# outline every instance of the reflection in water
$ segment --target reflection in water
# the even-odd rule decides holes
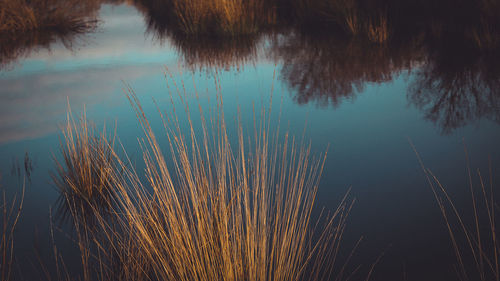
[[[133,3],[138,9],[144,13],[149,31],[153,30],[163,35],[168,29],[171,32],[192,36],[214,36],[219,37],[230,36],[249,35],[259,33],[276,23],[276,4],[274,1],[256,0],[247,1],[237,0],[223,1],[217,0],[213,1],[197,0],[186,1],[182,0],[134,0]]]
[[[11,171],[11,175],[17,178],[20,183],[24,176],[28,181],[30,184],[31,182],[31,176],[34,168],[34,164],[32,158],[30,157],[28,152],[26,152],[22,164],[20,161],[16,156],[16,158],[12,160]]]
[[[288,85],[295,100],[300,104],[314,102],[320,105],[338,106],[344,99],[354,99],[357,93],[362,92],[366,83],[380,83],[390,81],[405,71],[415,74],[408,95],[409,102],[425,112],[428,119],[435,123],[443,133],[448,133],[475,120],[486,118],[496,122],[500,122],[500,51],[481,52],[448,44],[440,46],[438,42],[418,38],[400,45],[393,44],[375,45],[370,42],[320,36],[315,37],[308,35],[294,33],[275,41],[272,50],[274,59],[282,63],[281,77]]]
[[[94,29],[95,26],[89,26],[87,30],[80,32],[32,32],[24,33],[20,35],[11,37],[0,37],[0,69],[9,67],[18,60],[29,55],[39,49],[50,49],[51,44],[57,42],[61,42],[67,49],[72,50],[75,43],[81,35]]]
[[[93,125],[88,123],[84,114],[78,122],[69,117],[63,131],[63,141],[61,147],[62,161],[55,160],[57,172],[52,178],[59,190],[60,196],[57,203],[58,207],[57,212],[62,222],[71,219],[76,228],[82,226],[87,229],[93,229],[95,225],[107,216],[111,210],[114,202],[113,197],[112,180],[116,176],[112,174],[116,165],[113,159],[114,136],[108,136],[105,127],[101,133]]]
[[[290,87],[296,101],[301,104],[315,101],[319,104],[336,106],[346,98],[353,99],[358,92],[362,92],[367,82],[380,83],[392,80],[394,76],[398,75],[404,70],[410,70],[413,64],[421,57],[421,53],[413,48],[414,44],[402,47],[396,47],[384,45],[374,45],[364,41],[357,41],[346,39],[321,36],[312,37],[304,34],[293,34],[282,40],[276,41],[273,51],[276,60],[282,61],[282,78]]]
[[[408,93],[410,102],[425,112],[426,117],[438,125],[444,133],[448,133],[472,121],[486,118],[496,122],[500,122],[500,70],[498,53],[478,54],[472,55],[465,50],[461,52],[451,52],[447,50],[437,57],[429,59],[417,73],[415,80]]]
[[[100,6],[100,1],[52,0],[41,0],[39,1],[6,1],[1,3],[0,8],[0,70],[11,64],[20,58],[27,56],[34,51],[40,48],[45,48],[49,49],[52,43],[59,41],[68,49],[72,49],[73,44],[78,37],[84,34],[94,31],[97,25],[96,14]]]
[[[172,7],[173,3],[155,0],[138,0],[134,2],[135,7],[144,14],[147,27],[147,33],[152,34],[154,39],[160,42],[169,41],[181,55],[187,67],[193,70],[200,69],[209,69],[213,68],[222,69],[238,68],[248,63],[255,61],[257,56],[259,44],[261,43],[262,31],[256,32],[246,32],[243,34],[236,34],[228,36],[225,32],[221,34],[217,32],[194,34],[190,32],[183,32],[184,28],[179,26],[184,24],[175,14]]]
[[[213,69],[223,69],[228,70],[232,68],[239,69],[247,64],[255,62],[258,54],[259,46],[259,37],[251,35],[242,37],[229,37],[221,38],[199,37],[194,38],[179,35],[169,38],[171,42],[182,56],[187,67],[192,70]]]
[[[332,23],[320,13],[307,15],[308,11],[277,11],[273,26],[260,25],[252,32],[239,35],[226,33],[215,36],[189,34],[180,30],[176,17],[170,18],[172,1],[134,0],[126,2],[129,8],[116,11],[106,20],[102,34],[97,34],[97,44],[71,55],[60,48],[50,55],[33,55],[28,63],[18,71],[2,73],[0,112],[0,142],[8,151],[12,147],[34,144],[41,151],[55,139],[40,138],[53,132],[65,111],[67,97],[77,109],[86,104],[94,107],[96,112],[107,112],[121,116],[118,94],[121,79],[138,84],[145,88],[144,92],[161,95],[160,88],[153,82],[164,63],[169,63],[178,58],[157,42],[173,47],[190,70],[209,69],[238,69],[248,63],[261,63],[260,58],[266,58],[276,63],[281,70],[277,73],[291,91],[291,95],[298,104],[314,103],[336,107],[346,99],[353,99],[364,90],[370,91],[370,83],[390,82],[401,73],[410,72],[411,86],[406,97],[446,134],[479,118],[487,118],[499,122],[499,60],[498,37],[493,16],[470,8],[472,16],[457,16],[456,11],[435,9],[435,14],[417,12],[407,7],[399,14],[391,7],[381,14],[372,29],[378,32],[376,23],[381,26],[387,16],[388,38],[381,41],[382,33],[370,39],[363,35],[350,35],[364,32],[364,19],[369,9],[358,6],[347,9],[353,20],[344,24]],[[42,32],[38,33],[23,33],[21,37],[0,37],[0,68],[5,68],[15,61],[41,48],[54,48],[53,42],[61,41],[68,48],[72,48],[81,34],[75,33]],[[91,208],[104,210],[101,214],[107,214],[108,199],[104,196],[82,195],[71,191],[71,181],[65,180],[65,185],[60,186],[64,193],[59,200],[59,215],[61,220],[74,219],[73,224],[86,225],[96,220]],[[366,182],[360,180],[354,185],[392,186],[404,172],[387,181],[382,174],[375,176],[368,174],[376,171],[371,146],[364,143],[359,146],[348,146],[368,160],[365,169],[341,154],[331,158],[344,163],[338,173],[344,174],[347,182],[351,173],[366,174]],[[154,38],[153,42],[144,42],[142,19],[138,13],[129,14],[133,6],[143,13],[146,23],[146,32]],[[313,125],[340,134],[344,128],[326,127],[324,118]],[[394,142],[387,142],[390,152],[399,155],[386,163],[399,163],[400,150],[391,150]],[[95,173],[91,183],[101,189],[106,185],[99,182],[100,175]],[[40,198],[31,213],[39,214],[39,206],[47,203]],[[14,170],[21,175],[23,163],[21,158]],[[243,91],[251,96],[257,86],[252,85]],[[383,108],[395,109],[390,102],[385,98]],[[432,133],[425,137],[435,141],[437,137]],[[19,142],[28,138],[39,138],[32,142]],[[300,110],[293,106],[290,115]],[[383,125],[394,126],[394,123],[384,121]],[[328,137],[340,139],[329,131]],[[395,137],[389,132],[384,140]],[[456,18],[464,19],[452,26]],[[343,122],[342,126],[351,126],[350,122]],[[46,189],[41,188],[36,192],[45,193]],[[397,171],[406,171],[398,165]],[[477,21],[484,13],[485,19]],[[368,116],[362,112],[360,119]],[[337,24],[342,28],[333,28]]]
[[[397,2],[392,6],[373,1],[346,0],[333,5],[322,5],[317,1],[305,2],[297,0],[290,5],[278,5],[273,0],[264,5],[262,1],[232,1],[234,13],[247,9],[244,17],[223,17],[221,13],[226,4],[203,5],[179,4],[184,1],[135,0],[126,3],[133,6],[143,14],[147,25],[146,30],[158,43],[168,41],[180,54],[190,70],[213,69],[240,69],[243,65],[256,62],[262,52],[266,52],[269,58],[282,65],[281,78],[289,87],[296,102],[303,104],[313,102],[322,105],[338,106],[344,99],[354,99],[357,93],[362,92],[366,83],[380,83],[390,81],[404,71],[417,74],[408,95],[410,102],[425,112],[428,119],[434,122],[446,133],[482,117],[498,121],[498,84],[500,73],[495,65],[500,55],[498,21],[495,10],[498,5],[491,1],[461,1],[459,5],[449,6],[447,1],[440,1],[434,4],[425,2],[418,4]],[[90,24],[82,29],[53,29],[40,32],[29,32],[13,36],[0,36],[0,67],[3,67],[41,47],[49,48],[52,42],[59,40],[69,49],[78,36],[94,29],[95,24]],[[377,32],[377,22],[387,24],[391,35],[382,42],[358,35],[362,30]],[[92,18],[101,1],[90,1],[90,8],[82,9],[88,18]],[[455,18],[464,19],[456,23]],[[124,1],[110,1],[115,4]],[[373,10],[369,7],[380,7]]]
[[[162,70],[159,64],[158,69],[141,66],[127,66],[114,69],[94,69],[90,72],[86,69],[79,69],[61,72],[50,72],[24,76],[9,80],[0,90],[2,100],[0,107],[0,144],[15,142],[21,140],[38,138],[56,132],[58,128],[58,124],[64,121],[68,99],[75,108],[81,108],[85,105],[92,106],[109,102],[112,98],[102,93],[112,93],[114,89],[120,85],[120,79],[131,81],[137,79],[143,75],[154,75]]]
[[[333,5],[316,1],[295,1],[286,7],[275,5],[273,16],[263,12],[258,26],[252,34],[243,32],[236,36],[230,32],[213,32],[211,36],[204,36],[207,30],[220,28],[208,23],[206,27],[184,27],[175,11],[176,1],[137,0],[132,3],[144,14],[149,32],[159,41],[167,40],[175,46],[190,69],[228,69],[234,67],[238,69],[243,65],[257,60],[261,48],[276,62],[282,63],[281,77],[288,85],[296,102],[302,104],[313,102],[322,105],[338,106],[343,100],[355,98],[356,94],[363,91],[366,84],[388,82],[405,71],[417,74],[409,94],[409,100],[419,108],[446,133],[477,119],[484,117],[498,121],[498,89],[499,72],[490,69],[498,59],[499,34],[496,12],[498,5],[490,1],[461,1],[459,5],[450,6],[447,1],[417,5],[406,2],[345,0]],[[450,58],[450,51],[458,47],[463,48],[461,53]],[[182,7],[198,12],[202,6]],[[271,41],[270,47],[262,43]],[[487,60],[482,54],[489,53]],[[265,42],[264,37],[273,38]],[[203,33],[199,28],[207,28]],[[198,24],[203,25],[201,17]],[[190,25],[196,22],[193,18]],[[364,38],[360,33],[366,33]]]
[[[177,50],[190,70],[240,68],[246,64],[255,62],[263,51],[277,63],[282,63],[281,79],[288,85],[296,102],[302,104],[313,102],[322,105],[338,106],[344,99],[353,99],[369,83],[380,83],[390,81],[404,71],[416,73],[409,95],[410,102],[426,112],[427,118],[437,124],[443,132],[449,132],[474,120],[483,117],[498,121],[498,72],[495,65],[499,58],[500,24],[496,11],[500,8],[495,1],[473,1],[465,0],[456,5],[450,5],[449,1],[425,1],[417,5],[406,1],[376,0],[367,1],[349,0],[334,2],[293,0],[289,5],[280,5],[280,1],[214,1],[211,6],[197,0],[189,3],[184,1],[136,0],[125,3],[134,7],[144,15],[148,32],[160,43],[168,40]],[[18,38],[0,39],[9,43],[0,42],[0,67],[28,54],[38,46],[48,47],[55,40],[60,40],[70,49],[78,34],[90,31],[94,28],[90,26],[81,32],[44,32],[35,34],[27,33]],[[98,8],[100,1],[91,1]],[[110,1],[115,4],[124,1]]]

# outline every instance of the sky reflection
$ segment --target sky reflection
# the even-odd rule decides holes
[[[253,107],[268,103],[273,87],[273,117],[282,109],[282,127],[300,137],[307,122],[306,136],[312,139],[314,151],[322,151],[330,144],[327,166],[319,192],[318,204],[331,210],[350,185],[359,202],[352,214],[352,221],[346,234],[348,245],[364,234],[367,239],[365,257],[374,258],[389,245],[393,245],[380,269],[381,280],[400,277],[403,269],[423,280],[440,280],[449,273],[448,268],[439,274],[427,274],[419,269],[449,257],[446,249],[436,249],[448,241],[437,209],[407,139],[413,140],[429,167],[441,176],[443,182],[463,196],[467,192],[464,172],[463,139],[473,157],[471,166],[486,168],[489,155],[498,166],[500,133],[499,126],[499,68],[495,63],[497,56],[481,57],[453,65],[460,53],[446,57],[446,48],[436,48],[437,53],[430,53],[417,42],[398,45],[367,45],[363,42],[284,31],[273,35],[260,34],[242,39],[220,39],[215,42],[206,38],[188,38],[151,28],[161,26],[154,19],[145,17],[132,6],[126,5],[104,5],[101,11],[102,22],[97,32],[82,37],[70,48],[60,42],[55,42],[48,48],[40,48],[0,73],[0,151],[2,182],[15,184],[17,176],[8,176],[12,159],[22,159],[27,151],[34,159],[33,192],[27,199],[27,221],[19,228],[23,230],[26,252],[31,249],[33,224],[44,225],[48,220],[45,210],[58,198],[47,173],[53,170],[52,156],[57,155],[59,125],[65,120],[69,102],[75,114],[86,108],[88,118],[99,125],[117,122],[119,136],[134,158],[141,156],[136,141],[142,135],[123,91],[127,83],[137,92],[159,135],[162,131],[153,99],[164,109],[170,108],[169,90],[164,75],[165,68],[171,73],[180,88],[184,80],[189,103],[195,104],[194,83],[204,104],[222,94],[228,120],[233,122],[240,106],[243,120],[251,125]],[[436,248],[435,252],[409,255],[425,248]],[[218,79],[221,92],[215,90],[214,74]],[[416,238],[408,243],[409,236]]]

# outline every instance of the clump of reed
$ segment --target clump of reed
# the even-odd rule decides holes
[[[4,0],[0,6],[0,33],[9,33],[30,32],[40,30],[56,30],[60,32],[70,31],[75,32],[85,32],[95,24],[95,17],[93,13],[96,8],[90,5],[93,1],[84,2],[69,0],[71,1],[51,0],[34,0],[30,1],[24,0]]]
[[[495,187],[493,181],[493,172],[490,161],[489,166],[489,174],[486,178],[478,168],[476,171],[476,176],[470,167],[467,149],[465,149],[466,160],[467,164],[467,175],[471,201],[472,213],[466,213],[462,212],[455,203],[455,201],[447,188],[439,181],[438,177],[425,167],[418,153],[417,157],[424,172],[431,188],[445,222],[456,258],[457,264],[455,269],[458,276],[459,280],[465,280],[496,281],[500,280],[500,250],[499,235],[497,231],[499,207],[497,199],[494,193]],[[478,182],[472,181],[475,175]],[[467,220],[467,217],[472,217],[472,220]]]
[[[217,106],[207,118],[199,104],[200,122],[195,122],[190,113],[190,105],[183,99],[182,110],[160,112],[168,143],[161,143],[152,128],[146,114],[133,90],[129,89],[128,95],[145,135],[139,140],[143,150],[144,174],[133,168],[132,160],[118,156],[110,141],[89,139],[86,125],[80,127],[70,122],[64,132],[66,143],[62,143],[65,161],[59,168],[63,178],[74,186],[84,186],[83,190],[79,187],[67,190],[85,196],[100,192],[103,177],[112,191],[115,202],[113,223],[98,220],[106,241],[93,240],[98,245],[109,243],[110,247],[97,247],[98,253],[112,251],[124,280],[198,280],[328,280],[335,270],[340,279],[345,273],[337,256],[352,202],[345,197],[337,209],[327,216],[323,216],[322,225],[313,221],[313,210],[319,182],[327,154],[311,157],[311,148],[287,134],[281,137],[279,131],[270,131],[270,119],[266,119],[266,109],[261,111],[261,121],[255,121],[253,133],[247,136],[240,120],[234,138],[228,131],[225,119],[222,100],[218,98]],[[186,111],[187,128],[183,126],[179,114]],[[106,160],[109,151],[114,161]],[[101,148],[100,143],[108,143],[106,148]]]
[[[8,67],[21,58],[40,48],[49,48],[51,44],[57,41],[61,42],[66,48],[71,49],[79,36],[94,31],[98,23],[96,13],[99,4],[97,0],[79,1],[71,0],[67,1],[57,0],[35,0],[31,1],[19,0],[4,0],[0,6],[0,69]]]
[[[250,1],[240,0],[221,0],[211,1],[195,0],[191,1],[179,0],[174,0],[167,2],[159,2],[155,0],[141,2],[139,6],[149,7],[170,6],[168,17],[171,17],[172,23],[182,34],[188,35],[237,36],[258,33],[261,28],[274,23],[276,16],[276,12],[272,3],[261,0],[254,0]],[[165,15],[157,17],[161,21],[166,21]]]
[[[140,252],[151,267],[154,277],[163,280],[314,280],[323,279],[330,275],[345,224],[345,216],[351,206],[344,202],[327,220],[325,229],[320,232],[319,239],[312,243],[311,229],[313,225],[311,219],[314,201],[325,158],[310,159],[310,147],[297,147],[296,141],[286,136],[280,145],[278,134],[270,133],[268,124],[256,129],[253,142],[246,143],[241,123],[238,128],[237,143],[233,145],[229,139],[221,101],[218,108],[218,116],[205,123],[203,116],[201,133],[194,130],[192,120],[188,115],[189,127],[184,135],[175,115],[164,115],[163,119],[171,153],[169,160],[165,159],[162,149],[136,96],[132,94],[130,99],[145,133],[143,143],[147,182],[150,186],[144,186],[134,174],[129,174],[127,182],[132,182],[133,196],[125,184],[117,185],[127,218],[126,225],[139,243]],[[187,103],[184,110],[189,111]]]
[[[24,1],[17,0],[15,1],[3,1],[0,7],[0,31],[3,32],[10,31],[8,32],[23,31],[33,29],[37,27],[37,21],[35,17],[35,13],[33,9]]]
[[[174,13],[178,20],[181,28],[184,32],[190,34],[194,34],[202,32],[211,25],[210,18],[213,12],[213,5],[211,1],[195,0],[191,1],[172,1],[173,5],[173,9]]]
[[[388,22],[387,12],[381,12],[379,8],[375,9],[371,8],[368,1],[367,3],[355,0],[334,0],[324,1],[314,0],[310,1],[302,0],[293,0],[291,4],[294,16],[297,18],[301,25],[309,25],[313,28],[328,28],[332,34],[339,33],[355,38],[362,38],[378,44],[385,43],[389,38],[390,28]]]
[[[224,33],[236,35],[237,34],[252,34],[257,33],[262,25],[274,23],[276,15],[273,6],[265,5],[267,1],[259,0],[250,1],[240,0],[230,0],[228,1],[215,1],[215,10],[218,16],[217,16],[220,22],[220,27]]]
[[[72,218],[75,224],[92,227],[96,224],[96,218],[106,216],[112,209],[113,184],[110,180],[110,169],[117,169],[113,157],[114,135],[109,135],[105,127],[102,132],[98,132],[95,126],[87,121],[84,113],[79,120],[75,121],[71,114],[68,114],[66,123],[62,129],[63,138],[61,142],[61,150],[62,160],[54,159],[57,171],[52,177],[61,194],[58,200],[58,212],[63,221]]]

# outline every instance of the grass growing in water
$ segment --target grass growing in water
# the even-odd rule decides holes
[[[324,220],[324,225],[312,221],[315,197],[327,154],[312,158],[310,148],[286,134],[281,138],[278,130],[272,133],[265,109],[261,111],[261,119],[255,122],[253,134],[245,135],[241,121],[237,127],[237,139],[232,141],[226,126],[222,100],[218,100],[214,115],[207,119],[199,105],[201,124],[195,123],[191,117],[189,104],[182,102],[189,126],[185,131],[179,121],[180,110],[161,113],[168,141],[166,145],[159,142],[136,95],[129,89],[129,98],[145,134],[140,143],[143,150],[144,174],[132,168],[131,160],[119,156],[105,137],[95,143],[108,143],[107,151],[111,151],[114,161],[108,161],[100,149],[95,149],[94,142],[86,140],[89,133],[86,123],[69,123],[66,132],[80,131],[77,138],[65,137],[63,170],[77,170],[69,178],[88,177],[88,167],[97,170],[111,186],[116,204],[112,204],[116,215],[112,224],[103,219],[98,220],[108,241],[92,241],[99,246],[109,242],[110,247],[99,247],[96,256],[113,255],[120,263],[121,280],[263,280],[326,280],[335,272],[340,279],[345,275],[344,267],[338,267],[337,255],[351,204],[345,197],[337,209]],[[81,193],[80,189],[70,189],[65,194],[71,198],[71,192]],[[99,276],[108,267],[99,266]],[[98,188],[96,184],[89,184],[88,188]],[[168,148],[169,154],[164,153],[163,148]],[[201,125],[200,131],[194,129]],[[92,209],[99,213],[98,207]]]
[[[76,40],[80,36],[95,30],[98,22],[96,14],[100,4],[97,0],[88,0],[84,1],[70,0],[34,0],[30,1],[22,0],[0,0],[0,70],[7,67],[20,58],[27,55],[40,48],[45,48],[49,49],[51,44],[57,41],[61,42],[66,48],[71,49]]]
[[[246,1],[242,0],[209,1],[199,0],[194,0],[190,1],[180,0],[171,0],[173,16],[176,20],[181,31],[186,34],[197,35],[209,34],[214,35],[232,36],[257,33],[262,26],[268,25],[274,23],[275,15],[275,11],[267,5],[265,1],[259,0]]]
[[[465,148],[467,167],[467,174],[472,206],[472,220],[469,224],[466,219],[467,214],[460,211],[448,191],[439,180],[424,164],[414,146],[411,144],[417,155],[417,157],[435,197],[442,215],[445,221],[457,262],[456,271],[459,280],[467,280],[496,281],[500,280],[500,249],[499,236],[497,232],[497,224],[499,208],[494,193],[493,173],[490,162],[489,179],[489,184],[486,179],[477,168],[477,182],[473,183],[473,173],[470,167],[468,153]]]
[[[61,141],[61,153],[63,158],[62,162],[55,159],[57,173],[52,176],[55,183],[58,188],[61,195],[58,201],[58,211],[63,221],[72,217],[83,225],[90,226],[95,224],[95,214],[103,216],[112,209],[112,202],[111,197],[113,193],[109,175],[110,173],[109,168],[116,169],[113,159],[114,135],[109,136],[105,128],[99,133],[93,124],[89,124],[84,113],[79,120],[75,121],[69,112],[66,123],[62,130],[63,138]]]
[[[24,186],[20,197],[16,195],[11,199],[7,199],[5,190],[3,190],[0,208],[1,215],[0,224],[1,233],[0,234],[0,280],[5,281],[13,280],[13,268],[15,259],[14,254],[14,243],[15,237],[14,232],[20,216],[24,200]]]

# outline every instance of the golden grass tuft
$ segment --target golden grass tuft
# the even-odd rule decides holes
[[[135,93],[129,88],[128,97],[145,134],[139,141],[143,150],[144,174],[135,169],[124,150],[125,158],[119,156],[109,140],[101,135],[101,141],[89,138],[88,126],[69,122],[64,131],[63,153],[65,160],[59,169],[64,179],[75,187],[69,190],[87,197],[104,188],[112,190],[115,202],[113,224],[99,218],[99,224],[104,234],[100,236],[104,241],[81,236],[99,246],[94,256],[109,255],[119,262],[120,280],[244,280],[328,280],[339,264],[337,257],[347,217],[352,205],[345,197],[334,212],[324,218],[324,225],[312,221],[315,198],[327,153],[312,158],[310,145],[306,146],[286,134],[281,137],[279,131],[272,132],[264,108],[260,113],[261,119],[254,121],[254,131],[247,136],[239,120],[233,140],[226,126],[222,100],[218,98],[217,107],[212,109],[214,114],[206,118],[199,104],[200,122],[195,122],[191,117],[189,104],[183,100],[181,110],[160,113],[168,143],[160,143]],[[99,272],[103,272],[102,261],[99,257]],[[340,279],[344,272],[343,266],[337,273]],[[111,151],[113,162],[105,157]],[[182,124],[179,120],[187,121],[187,130]],[[185,119],[180,118],[180,112],[186,112]],[[104,149],[101,143],[108,143]],[[104,177],[106,184],[101,184]]]
[[[136,96],[131,94],[130,99],[145,132],[143,143],[148,187],[144,186],[134,174],[129,174],[129,178],[133,183],[134,197],[123,184],[119,187],[129,229],[140,243],[140,252],[152,267],[155,277],[162,280],[320,280],[331,273],[330,263],[335,262],[335,255],[344,228],[345,216],[349,207],[344,202],[327,222],[326,228],[316,242],[311,242],[311,216],[319,179],[324,165],[324,155],[315,160],[310,160],[310,147],[297,148],[296,141],[285,136],[282,145],[278,143],[278,135],[269,134],[266,124],[256,130],[253,142],[247,151],[241,123],[239,127],[238,140],[235,148],[230,142],[220,101],[218,116],[202,126],[202,132],[195,133],[189,116],[190,128],[185,136],[175,116],[163,116],[172,158],[166,160],[154,133]],[[187,103],[185,110],[189,110]]]
[[[95,126],[87,121],[85,114],[76,122],[69,112],[66,123],[62,129],[63,137],[61,145],[62,162],[57,159],[54,160],[58,171],[52,177],[61,195],[58,201],[58,212],[63,221],[71,217],[76,220],[82,225],[90,226],[95,224],[95,215],[103,216],[112,209],[112,203],[113,187],[109,175],[109,168],[117,168],[112,157],[114,141],[114,135],[108,135],[105,127],[102,132],[97,132]]]

